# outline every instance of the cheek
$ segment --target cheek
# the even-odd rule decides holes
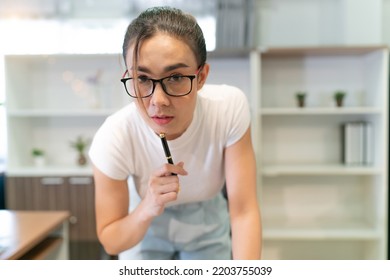
[[[144,98],[140,100],[139,101],[139,105],[145,108],[146,110],[150,105],[150,98]]]
[[[138,110],[142,117],[146,120],[149,118],[148,115],[148,102],[144,99],[137,99],[133,102],[135,102]]]
[[[186,123],[192,120],[193,115],[196,105],[196,99],[188,99],[190,100],[186,100],[186,102],[183,102],[179,105],[177,105],[181,107],[176,107],[179,112],[180,110],[180,114],[183,119]]]
[[[136,99],[135,101],[137,105],[138,108],[143,111],[147,111],[148,108],[150,103],[149,100],[149,98],[145,98],[143,99]]]

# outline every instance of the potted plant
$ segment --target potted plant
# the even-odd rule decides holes
[[[76,140],[70,142],[71,147],[75,149],[77,151],[78,155],[77,161],[78,165],[82,166],[86,165],[87,161],[87,159],[85,153],[86,150],[89,144],[90,140],[85,138],[81,136],[77,136]]]
[[[31,152],[32,156],[33,156],[34,164],[35,166],[40,167],[45,165],[45,154],[43,150],[39,148],[33,148]]]
[[[334,93],[334,97],[336,104],[337,107],[342,107],[344,102],[344,99],[346,95],[346,92],[342,91],[337,91]]]
[[[306,93],[304,92],[297,92],[296,95],[297,103],[298,107],[305,107],[305,101]]]

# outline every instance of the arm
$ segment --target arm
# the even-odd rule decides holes
[[[236,143],[229,147],[225,151],[225,163],[226,185],[229,202],[229,206],[232,234],[233,259],[260,259],[261,255],[261,240],[262,238],[260,212],[257,200],[256,187],[256,163],[250,135],[250,129],[249,127],[243,137]]]
[[[163,211],[166,203],[176,200],[179,186],[178,176],[166,176],[169,174],[174,173],[186,176],[186,172],[183,168],[183,163],[176,165],[166,164],[152,174],[149,181],[148,191],[138,206],[130,213],[128,213],[129,199],[127,180],[115,180],[107,176],[94,166],[95,192],[95,204],[97,233],[99,240],[108,254],[115,255],[134,246],[142,240],[154,217],[160,215]]]

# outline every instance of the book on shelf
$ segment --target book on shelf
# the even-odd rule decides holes
[[[369,165],[373,163],[373,127],[371,122],[347,122],[342,125],[342,160],[344,164],[349,165]]]

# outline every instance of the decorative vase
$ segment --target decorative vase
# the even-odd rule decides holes
[[[343,105],[346,94],[346,92],[344,91],[336,91],[334,95],[334,99],[337,107],[342,107]]]
[[[343,105],[343,98],[336,98],[336,106],[338,107],[342,107]]]
[[[296,96],[297,106],[301,108],[304,107],[305,107],[305,105],[306,93],[304,92],[297,92],[295,96]]]
[[[298,107],[305,107],[305,98],[299,98],[297,99],[298,103]]]
[[[85,155],[83,154],[85,153],[79,153],[79,155],[77,161],[78,165],[82,166],[86,165],[87,161],[87,159]]]
[[[45,157],[43,156],[34,156],[33,161],[34,161],[34,165],[37,167],[41,167],[45,166],[46,162]]]

